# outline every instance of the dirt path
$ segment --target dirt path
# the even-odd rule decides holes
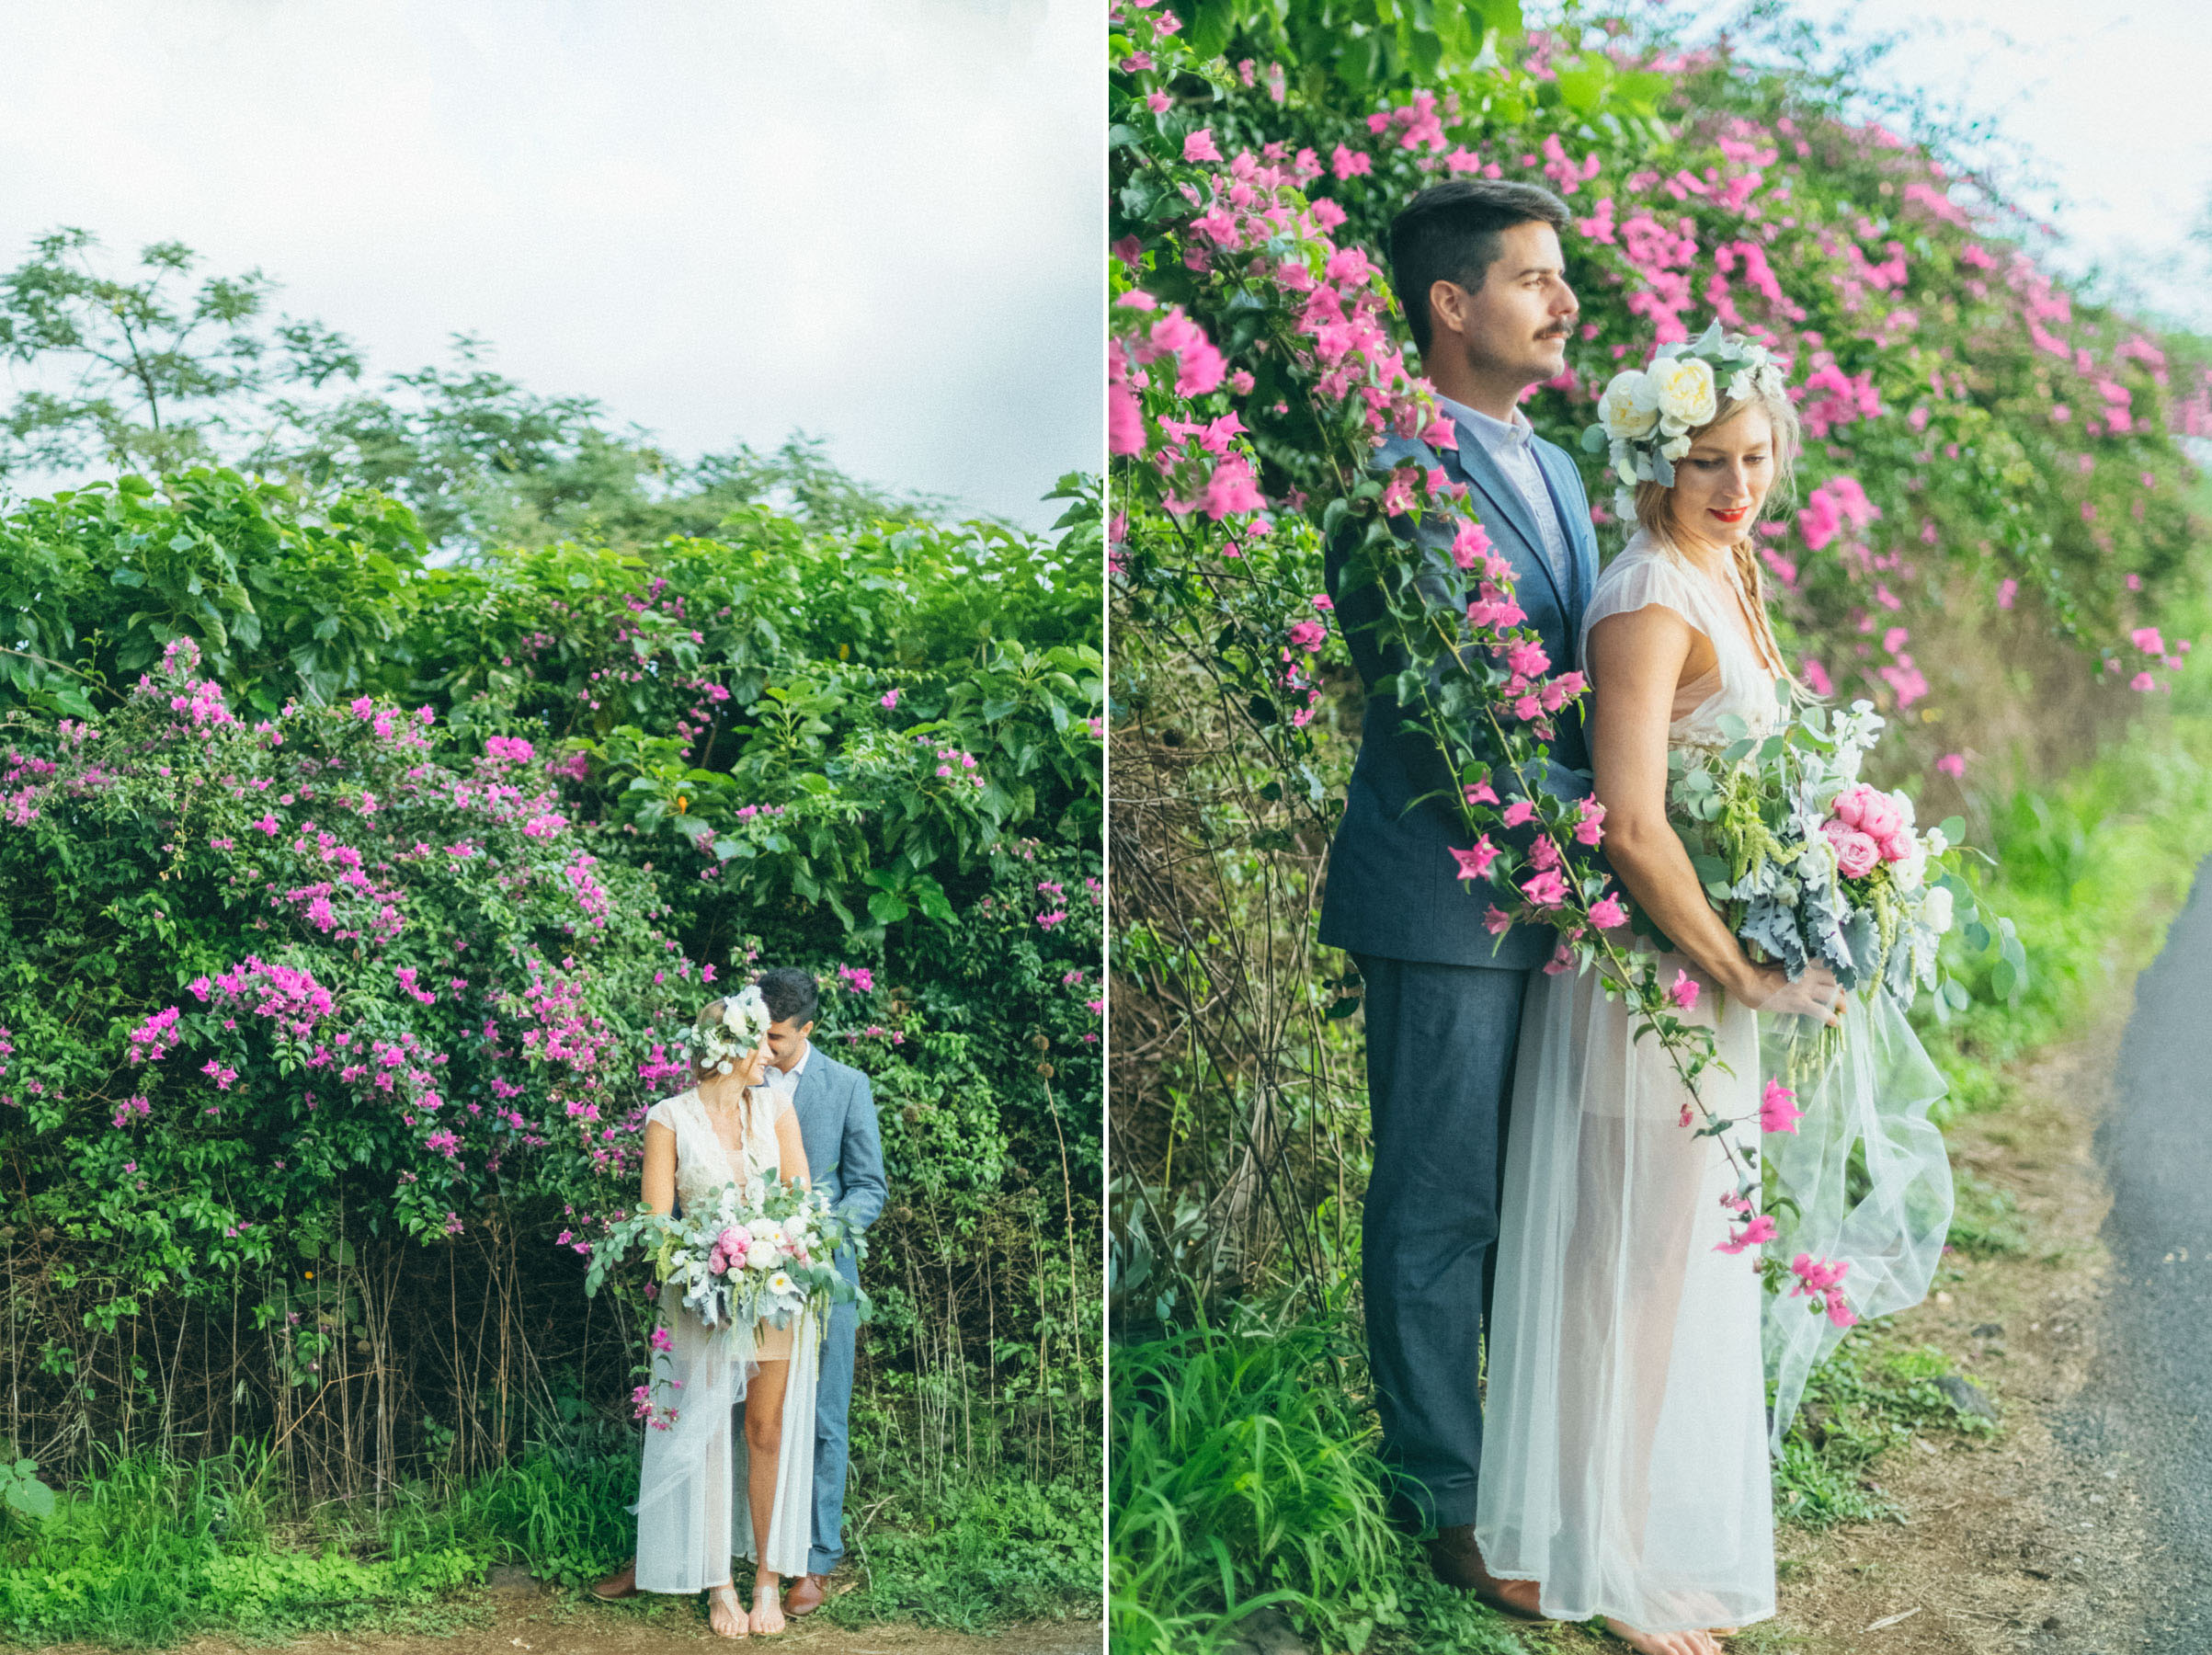
[[[1948,1281],[1900,1326],[1910,1341],[1938,1346],[1996,1401],[2004,1427],[1994,1442],[1919,1442],[1876,1464],[1880,1489],[1906,1512],[1906,1522],[1846,1527],[1821,1534],[1784,1531],[1782,1635],[1762,1639],[1769,1648],[1923,1655],[2025,1650],[2120,1654],[2147,1649],[2147,1615],[2161,1589],[2141,1467],[2114,1453],[2090,1382],[2114,1341],[2108,1297],[2115,1267],[2100,1235],[2111,1203],[2092,1139],[2110,1105],[2125,1008],[2085,1039],[2047,1051],[2008,1110],[1959,1122],[1947,1131],[1955,1162],[2014,1196],[2031,1239],[2026,1255],[1978,1261],[1950,1255]]]
[[[487,1592],[480,1604],[461,1606],[452,1630],[437,1634],[314,1633],[279,1648],[333,1655],[656,1655],[729,1647],[710,1633],[702,1608],[690,1602],[610,1606],[565,1598]],[[988,1638],[896,1623],[843,1628],[812,1616],[775,1638],[748,1639],[733,1647],[763,1651],[806,1651],[810,1655],[1099,1655],[1103,1647],[1102,1625],[1094,1621],[1011,1626]],[[181,1655],[265,1655],[269,1645],[245,1645],[216,1638],[200,1638],[182,1647]]]

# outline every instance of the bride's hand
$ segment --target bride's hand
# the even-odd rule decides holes
[[[1755,968],[1753,988],[1739,997],[1756,1010],[1773,1014],[1793,1014],[1815,1018],[1832,1027],[1840,1024],[1845,996],[1832,972],[1824,966],[1812,964],[1795,983],[1778,964]]]

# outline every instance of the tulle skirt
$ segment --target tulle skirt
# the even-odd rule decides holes
[[[690,1593],[733,1580],[733,1559],[756,1557],[748,1496],[747,1449],[735,1410],[760,1360],[787,1359],[791,1364],[783,1399],[776,1490],[766,1548],[768,1566],[783,1576],[804,1575],[811,1546],[815,1403],[823,1323],[809,1310],[786,1330],[755,1327],[709,1330],[694,1313],[678,1308],[667,1321],[673,1347],[656,1360],[653,1402],[676,1410],[669,1426],[645,1432],[637,1515],[636,1585],[643,1592]]]
[[[1610,1615],[1649,1632],[1746,1625],[1775,1613],[1773,1515],[1762,1354],[1762,1296],[1753,1252],[1724,1254],[1736,1179],[1718,1140],[1681,1124],[1687,1094],[1656,1038],[1638,1040],[1625,1002],[1604,995],[1595,968],[1537,980],[1525,1001],[1512,1100],[1490,1338],[1477,1531],[1487,1564],[1499,1577],[1539,1581],[1543,1613],[1567,1621]],[[1724,999],[1707,984],[1691,1018],[1716,1029],[1719,1062],[1699,1079],[1712,1113],[1750,1122],[1730,1131],[1735,1144],[1756,1148],[1761,1048],[1756,1013]],[[1663,956],[1666,978],[1687,962]]]

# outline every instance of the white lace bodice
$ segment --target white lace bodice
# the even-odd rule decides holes
[[[1723,715],[1734,713],[1753,732],[1765,733],[1778,726],[1784,709],[1775,691],[1776,675],[1762,660],[1729,593],[1647,531],[1639,531],[1601,576],[1582,622],[1578,654],[1587,666],[1589,633],[1599,620],[1658,604],[1672,610],[1709,642],[1716,656],[1715,668],[1677,689],[1669,732],[1670,747],[1718,747],[1731,739],[1718,725]],[[1743,594],[1743,612],[1750,613],[1752,599]]]
[[[728,1181],[744,1182],[754,1177],[772,1178],[780,1174],[781,1159],[774,1124],[782,1106],[766,1087],[752,1089],[747,1093],[743,1165],[735,1167],[706,1113],[706,1107],[695,1088],[652,1105],[646,1119],[670,1127],[677,1138],[676,1193],[688,1208],[710,1198]]]

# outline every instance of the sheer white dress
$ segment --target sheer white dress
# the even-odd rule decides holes
[[[804,1574],[810,1547],[815,1394],[819,1372],[820,1326],[810,1312],[784,1330],[761,1324],[712,1330],[671,1295],[665,1295],[661,1320],[672,1338],[672,1350],[656,1358],[652,1400],[676,1415],[667,1429],[646,1430],[637,1506],[636,1587],[644,1592],[690,1593],[733,1580],[733,1558],[754,1558],[745,1438],[735,1411],[759,1361],[789,1359],[777,1483],[767,1545],[769,1567],[788,1577]],[[654,1104],[646,1118],[671,1128],[677,1140],[676,1192],[679,1204],[706,1203],[727,1182],[779,1176],[776,1120],[792,1106],[763,1087],[748,1090],[744,1106],[743,1167],[733,1166],[695,1089]]]
[[[1488,1401],[1476,1526],[1485,1562],[1500,1578],[1540,1581],[1543,1613],[1568,1621],[1606,1615],[1653,1633],[1744,1625],[1774,1614],[1773,1521],[1756,1255],[1716,1252],[1729,1227],[1722,1200],[1736,1185],[1718,1142],[1680,1124],[1687,1095],[1656,1041],[1635,1039],[1635,1019],[1591,970],[1536,978],[1526,999],[1512,1099],[1488,1367]],[[1657,604],[1674,611],[1713,645],[1716,669],[1677,691],[1669,745],[1726,746],[1718,720],[1731,713],[1754,729],[1773,727],[1779,716],[1773,673],[1754,646],[1732,593],[1642,534],[1602,574],[1583,621],[1582,644],[1598,620]],[[1705,981],[1692,1018],[1716,1029],[1720,1061],[1699,1083],[1714,1114],[1750,1120],[1736,1130],[1755,1149],[1760,1078],[1759,1016]],[[1696,968],[1683,956],[1660,956],[1665,981]]]

